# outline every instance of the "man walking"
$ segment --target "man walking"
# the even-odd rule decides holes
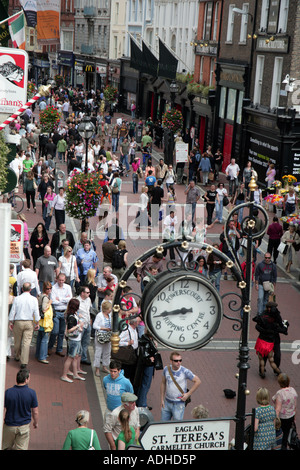
[[[43,288],[43,283],[46,281],[51,282],[52,286],[54,284],[55,278],[59,271],[57,259],[51,255],[51,248],[47,245],[44,249],[44,255],[40,256],[37,260],[36,265],[36,269],[35,269],[39,282],[41,292]]]
[[[82,336],[81,337],[81,350],[82,348],[81,357],[81,364],[91,365],[91,363],[88,359],[88,347],[90,342],[91,330],[91,323],[90,310],[92,305],[90,297],[90,289],[86,286],[81,286],[80,289],[78,299],[80,303],[79,308],[77,314],[80,320],[83,324]]]
[[[270,293],[274,292],[275,286],[277,279],[277,269],[275,264],[271,260],[271,254],[267,252],[264,257],[264,260],[259,263],[256,267],[255,272],[255,287],[258,292],[258,298],[257,303],[258,315],[262,314],[266,307],[267,301],[268,303]]]
[[[161,401],[161,420],[163,421],[178,420],[178,421],[183,420],[185,408],[185,403],[196,389],[197,389],[202,381],[188,369],[182,366],[182,358],[180,352],[173,351],[170,356],[171,364],[172,365],[164,367],[162,380],[160,389]],[[188,391],[187,386],[187,380],[191,380],[193,384],[192,388]]]
[[[17,373],[16,380],[16,385],[6,390],[4,399],[5,415],[3,427],[2,450],[28,450],[30,435],[30,425],[32,419],[33,425],[35,429],[38,427],[38,402],[36,392],[28,387],[28,384],[30,380],[30,372],[26,369],[22,369]]]
[[[57,282],[53,286],[51,294],[52,306],[56,315],[53,319],[53,329],[50,335],[48,347],[48,353],[51,354],[51,353],[57,338],[56,354],[64,358],[63,349],[63,343],[65,331],[66,324],[65,319],[65,312],[69,301],[72,297],[72,293],[71,286],[65,283],[66,278],[65,274],[60,273],[57,278]]]
[[[21,361],[21,368],[25,368],[28,363],[29,359],[30,346],[34,330],[39,328],[38,323],[40,319],[38,299],[30,294],[31,288],[31,284],[27,282],[23,284],[23,293],[15,298],[9,314],[9,329],[13,332],[14,340],[14,352],[16,361]]]
[[[186,216],[188,213],[192,213],[192,220],[194,220],[197,202],[199,201],[201,194],[199,188],[195,185],[195,181],[191,180],[188,186],[185,191],[186,199]]]

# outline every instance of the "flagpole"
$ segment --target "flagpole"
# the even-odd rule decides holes
[[[21,15],[19,14],[24,12],[22,10],[9,17],[4,20],[0,21],[0,25],[7,22],[9,20],[13,18],[18,15]]]

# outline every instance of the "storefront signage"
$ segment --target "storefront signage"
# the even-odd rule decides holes
[[[147,426],[140,439],[140,442],[144,450],[166,451],[173,450],[228,450],[229,444],[230,419],[223,420],[205,420],[174,422],[165,422],[151,423]]]
[[[275,38],[273,41],[269,39],[267,43],[265,37],[259,37],[256,42],[256,51],[259,52],[264,52],[262,51],[269,52],[276,52],[287,53],[289,48],[289,39],[288,35],[287,37],[281,37]]]
[[[13,114],[27,102],[27,89],[28,67],[28,56],[27,52],[21,49],[7,48],[0,48],[0,113],[8,113]]]

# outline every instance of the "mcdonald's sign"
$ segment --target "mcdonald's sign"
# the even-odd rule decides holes
[[[85,68],[85,72],[94,72],[95,70],[94,66],[92,65],[86,65]]]

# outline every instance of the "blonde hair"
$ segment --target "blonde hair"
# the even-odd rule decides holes
[[[87,273],[86,278],[87,283],[93,283],[95,285],[96,283],[95,282],[96,270],[94,269],[89,269]]]
[[[128,443],[132,437],[132,432],[130,428],[129,422],[130,416],[129,412],[125,409],[122,409],[119,414],[119,420],[121,424],[125,439],[126,443]]]
[[[259,388],[256,394],[256,400],[258,404],[263,405],[268,405],[270,401],[270,395],[268,389],[267,389],[263,387],[261,388]]]
[[[107,311],[111,311],[112,307],[112,305],[110,301],[103,301],[101,305],[101,310],[107,312]]]
[[[126,247],[126,242],[124,240],[120,240],[118,244],[118,249],[125,249]]]

